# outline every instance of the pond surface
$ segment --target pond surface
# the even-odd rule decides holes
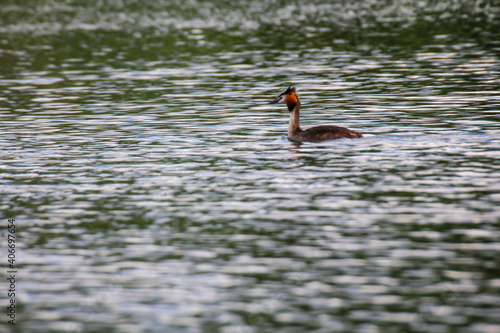
[[[326,4],[313,1],[286,3],[278,1],[234,2],[176,1],[163,2],[105,1],[97,2],[39,0],[27,7],[10,0],[0,11],[0,194],[1,219],[17,219],[18,314],[15,330],[3,317],[0,330],[16,332],[429,332],[500,332],[500,22],[500,9],[478,1],[452,2],[366,1]],[[298,144],[287,141],[288,112],[284,105],[267,105],[290,85],[295,85],[302,100],[302,127],[331,123],[362,132],[365,138]],[[7,237],[2,228],[2,245]]]

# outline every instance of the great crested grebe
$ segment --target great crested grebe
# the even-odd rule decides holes
[[[342,138],[359,138],[363,136],[359,132],[353,131],[343,127],[338,126],[326,125],[313,127],[306,130],[301,130],[299,123],[299,115],[301,103],[295,88],[291,86],[283,93],[278,96],[278,98],[268,104],[274,104],[282,102],[286,104],[290,113],[290,119],[288,133],[288,138],[290,141],[301,142],[318,142]]]

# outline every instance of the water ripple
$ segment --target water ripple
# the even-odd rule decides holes
[[[267,332],[318,331],[498,332],[500,328],[498,317],[498,270],[500,203],[499,156],[500,63],[495,38],[498,7],[449,1],[387,4],[376,1],[330,4],[259,2],[177,2],[170,4],[105,1],[90,5],[42,1],[30,7],[10,4],[3,7],[0,46],[0,106],[2,159],[0,165],[0,212],[4,218],[15,218],[19,226],[21,331],[92,331]],[[266,104],[290,84],[296,85],[302,101],[301,124],[305,128],[319,124],[336,124],[362,131],[364,139],[298,144],[287,141],[288,112],[285,107]],[[470,35],[458,35],[454,12],[469,13],[471,22],[479,22]],[[432,30],[438,17],[443,26]]]

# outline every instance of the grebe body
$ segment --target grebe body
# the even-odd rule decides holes
[[[296,91],[295,87],[289,87],[285,92],[279,95],[277,99],[268,104],[274,104],[282,102],[286,104],[290,113],[290,119],[288,133],[288,140],[296,142],[319,142],[343,138],[359,138],[363,136],[360,133],[343,127],[338,126],[326,125],[313,127],[306,130],[301,130],[299,122],[300,108],[301,104]]]

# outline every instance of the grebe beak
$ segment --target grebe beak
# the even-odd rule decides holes
[[[278,98],[273,101],[272,101],[267,104],[276,104],[280,102],[282,100],[283,96],[279,96]]]
[[[285,102],[285,98],[289,96],[288,95],[292,92],[295,92],[295,87],[291,86],[289,87],[288,87],[286,91],[278,96],[274,101],[267,103],[270,104],[276,104],[280,102]]]
[[[267,103],[270,104],[276,104],[283,101],[283,99],[285,95],[285,93],[280,94],[274,101]]]

